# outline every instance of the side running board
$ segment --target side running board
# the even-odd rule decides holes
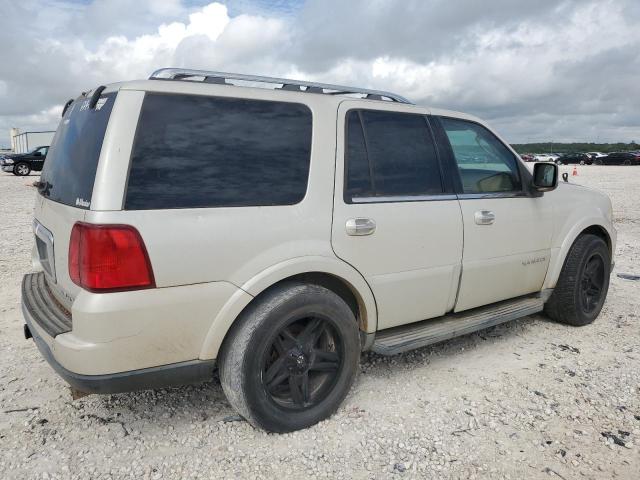
[[[527,297],[514,300],[505,301],[459,313],[446,315],[441,317],[379,331],[371,348],[374,352],[384,355],[392,355],[422,347],[459,336],[467,334],[542,311],[544,306],[544,300],[539,297]]]

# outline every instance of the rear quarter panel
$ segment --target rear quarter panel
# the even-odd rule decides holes
[[[334,102],[327,102],[322,96],[310,94],[302,100],[300,95],[265,90],[212,85],[191,85],[186,82],[142,82],[145,89],[180,93],[286,101],[305,104],[312,111],[313,128],[309,181],[305,198],[297,205],[277,206],[173,209],[157,210],[122,210],[135,127],[144,95],[143,91],[122,89],[119,94],[119,103],[115,106],[103,146],[91,208],[85,220],[92,223],[123,223],[136,227],[144,240],[153,268],[157,287],[165,287],[219,281],[228,281],[240,287],[260,272],[283,261],[298,257],[312,255],[333,257],[330,244],[335,146],[336,107]]]

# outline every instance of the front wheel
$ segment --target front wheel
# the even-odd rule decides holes
[[[19,163],[14,166],[13,173],[18,176],[28,176],[31,170],[28,164],[24,163]]]
[[[545,307],[545,312],[550,318],[559,322],[575,326],[582,326],[592,323],[599,314],[604,304],[608,290],[611,261],[608,247],[602,238],[591,234],[580,235],[569,251],[555,288]]]
[[[360,354],[360,342],[357,322],[351,309],[339,295],[319,285],[290,282],[280,285],[267,292],[245,310],[226,338],[220,353],[220,378],[223,389],[231,405],[254,426],[275,432],[288,432],[308,427],[328,417],[335,412],[349,391],[356,375]]]

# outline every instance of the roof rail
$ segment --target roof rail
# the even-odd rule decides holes
[[[149,78],[153,80],[196,81],[200,77],[202,82],[228,84],[228,80],[236,80],[268,84],[279,84],[281,89],[305,91],[310,93],[341,94],[360,94],[369,99],[383,100],[387,99],[394,102],[412,104],[408,99],[394,93],[353,87],[320,83],[294,80],[281,78],[250,75],[198,70],[174,68],[163,68],[153,72]],[[303,90],[299,87],[307,87]]]

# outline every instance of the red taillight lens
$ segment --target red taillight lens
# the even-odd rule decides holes
[[[70,277],[73,282],[85,289],[96,292],[115,291],[149,288],[155,287],[153,273],[144,243],[138,231],[133,227],[126,225],[98,225],[79,222],[73,226],[71,234],[68,259]]]

